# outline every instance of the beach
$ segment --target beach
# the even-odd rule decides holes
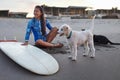
[[[77,61],[71,61],[68,57],[70,50],[68,47],[68,45],[65,37],[59,37],[59,35],[57,35],[57,36],[53,41],[52,43],[60,42],[64,44],[64,47],[59,49],[42,49],[44,50],[53,56],[58,62],[60,66],[60,68],[58,72],[56,74],[48,76],[44,76],[35,74],[23,68],[17,64],[8,57],[0,50],[0,80],[120,80],[120,55],[120,45],[95,45],[96,53],[96,57],[93,59],[92,60],[89,56],[87,57],[83,57],[82,54],[84,51],[83,47],[82,46],[78,47],[78,52]],[[4,38],[8,39],[12,39],[16,38],[18,42],[24,42],[24,39],[26,27],[29,20],[30,19],[20,19],[14,18],[16,19],[10,18],[0,18],[0,40],[4,39]],[[95,19],[94,28],[93,34],[102,35],[106,36],[109,40],[116,43],[120,43],[120,19]],[[91,23],[91,19],[62,19],[58,20],[54,19],[50,19],[49,21],[53,27],[54,26],[55,26],[59,28],[62,24],[68,24],[74,30],[80,31],[82,29],[90,29],[88,28],[92,25]],[[34,46],[34,42],[33,35],[31,35],[29,43]]]

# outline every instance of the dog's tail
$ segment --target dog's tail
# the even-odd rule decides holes
[[[93,32],[94,26],[94,20],[96,16],[95,14],[92,19],[92,25],[90,27],[91,32]]]
[[[112,45],[120,45],[120,43],[114,43],[110,41],[108,42]]]

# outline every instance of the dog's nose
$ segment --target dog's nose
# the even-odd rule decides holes
[[[57,33],[60,34],[60,30],[58,30]]]

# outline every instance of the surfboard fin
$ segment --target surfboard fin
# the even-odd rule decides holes
[[[7,36],[4,36],[4,40],[7,40],[6,37]]]
[[[16,40],[16,36],[14,36],[14,40]]]

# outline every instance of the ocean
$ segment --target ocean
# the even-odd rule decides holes
[[[27,24],[29,20],[30,19],[25,19],[9,18],[0,18],[0,39],[4,39],[6,37],[8,39],[14,39],[16,37],[18,41],[22,41],[23,42],[24,40],[25,32]],[[99,35],[103,35],[109,37],[107,38],[114,40],[112,41],[116,41],[118,39],[114,39],[118,37],[120,38],[119,34],[120,36],[120,19],[95,19],[94,24],[94,29],[93,33]],[[55,26],[59,28],[61,25],[66,24],[70,25],[70,27],[74,30],[80,31],[82,29],[89,29],[90,27],[91,25],[92,27],[92,19],[70,19],[66,18],[68,19],[49,19],[50,24],[54,27],[55,27]],[[33,35],[32,37],[31,35],[30,42],[33,43],[34,43]]]

